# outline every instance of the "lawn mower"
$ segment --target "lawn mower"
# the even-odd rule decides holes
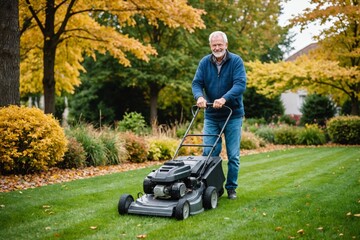
[[[189,134],[190,130],[193,126],[196,118],[199,114],[200,108],[194,105],[191,109],[193,117],[172,159],[166,162],[159,168],[153,171],[146,176],[143,182],[143,193],[139,193],[136,202],[131,194],[121,194],[118,204],[118,211],[120,215],[131,214],[170,217],[174,217],[179,220],[187,219],[190,215],[194,215],[202,212],[206,209],[213,209],[217,207],[218,199],[224,192],[223,186],[225,179],[222,167],[222,159],[218,156],[211,156],[231,116],[232,112],[231,108],[224,106],[229,109],[229,114],[224,125],[219,134],[212,134],[208,135],[202,134]],[[182,147],[211,147],[209,155],[205,156],[178,156],[179,152]],[[217,137],[213,145],[197,144],[191,144],[185,143],[186,139],[192,136],[198,137],[211,136]],[[212,107],[212,103],[208,103],[206,107]]]

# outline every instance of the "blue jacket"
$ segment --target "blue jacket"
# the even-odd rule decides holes
[[[193,95],[196,100],[201,96],[205,98],[207,102],[212,103],[217,99],[222,97],[226,99],[225,105],[229,106],[233,111],[232,118],[236,118],[243,117],[245,114],[243,102],[243,94],[246,88],[246,73],[243,61],[240,56],[227,51],[226,58],[218,75],[218,72],[216,64],[213,59],[211,54],[204,57],[199,64],[192,83],[192,89]],[[219,109],[209,108],[205,110],[205,118],[220,121],[226,119],[229,113],[229,109],[223,108]]]

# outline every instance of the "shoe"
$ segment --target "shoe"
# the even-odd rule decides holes
[[[236,191],[234,190],[227,190],[228,195],[228,199],[236,199],[237,198],[236,193]]]

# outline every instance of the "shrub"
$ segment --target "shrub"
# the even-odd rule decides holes
[[[267,142],[269,143],[273,143],[275,142],[274,137],[275,139],[274,129],[269,127],[261,127],[257,129],[255,133],[257,136],[263,139]]]
[[[327,122],[327,130],[331,140],[335,143],[344,144],[360,144],[360,117],[358,116],[339,116],[331,119]]]
[[[118,122],[118,124],[117,126],[119,131],[123,132],[130,131],[137,134],[141,134],[147,131],[147,127],[146,122],[144,118],[141,113],[133,112],[129,112],[131,113],[125,113],[122,120]]]
[[[50,115],[44,114],[42,110],[35,108],[31,108],[14,106],[10,106],[0,109],[0,168],[2,173],[26,173],[47,170],[61,161],[64,154],[66,152],[67,140],[64,132],[57,121]]]
[[[159,137],[161,138],[156,137],[152,137],[147,139],[147,140],[149,144],[148,156],[148,160],[164,160],[171,159],[173,156],[179,143],[180,142],[176,139],[167,137]]]
[[[240,146],[240,148],[246,150],[256,149],[262,146],[265,146],[265,143],[254,134],[255,133],[245,131],[243,132],[242,133],[241,141]]]
[[[274,143],[276,144],[295,145],[297,142],[297,130],[295,127],[283,126],[274,130]]]
[[[57,164],[58,167],[64,169],[69,169],[76,168],[74,169],[85,167],[86,163],[86,153],[82,145],[76,139],[72,137],[68,137],[68,142],[67,146],[68,150],[66,151],[62,161]]]
[[[302,128],[298,131],[297,140],[297,144],[306,145],[321,145],[326,143],[326,136],[322,129],[319,128],[318,125],[314,124],[306,124],[304,128]]]
[[[148,151],[148,147],[146,141],[142,138],[135,134],[131,132],[126,132],[122,134],[121,135],[121,139],[123,139],[125,143],[125,146],[128,156],[126,160],[128,160],[131,162],[138,163],[145,162],[147,159]]]
[[[113,165],[120,164],[122,160],[126,160],[126,150],[124,145],[125,143],[120,139],[118,133],[117,135],[115,131],[113,131],[109,128],[105,128],[103,127],[98,136],[100,140],[103,144],[105,149],[106,161],[106,165]]]
[[[96,166],[105,165],[106,163],[106,148],[104,144],[98,136],[95,129],[90,125],[81,124],[69,130],[68,135],[69,135],[75,138],[79,142],[80,142],[84,149],[86,153],[86,165],[89,166]]]
[[[325,126],[326,121],[331,118],[335,116],[336,112],[336,108],[334,104],[328,97],[319,95],[317,94],[313,94],[307,96],[300,110],[303,115],[302,116],[299,122],[303,125],[307,124],[305,123],[312,124],[317,124],[321,126]]]

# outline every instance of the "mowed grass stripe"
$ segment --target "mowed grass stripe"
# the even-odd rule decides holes
[[[300,165],[309,166],[306,168],[289,168],[289,164],[282,167],[287,171],[268,171],[267,174],[257,174],[268,179],[273,179],[276,184],[275,189],[273,184],[267,185],[265,181],[257,185],[257,192],[247,190],[253,183],[253,177],[240,174],[241,193],[238,200],[232,202],[222,197],[219,202],[219,208],[222,211],[211,211],[203,213],[212,215],[213,220],[205,222],[207,223],[200,228],[194,227],[191,231],[191,235],[185,231],[177,230],[177,226],[166,226],[173,234],[165,236],[161,232],[166,231],[163,229],[158,230],[149,236],[156,236],[169,237],[169,239],[279,239],[286,239],[292,235],[299,238],[297,231],[305,227],[309,228],[315,239],[324,237],[324,233],[316,228],[333,223],[333,221],[323,221],[321,215],[317,218],[317,222],[324,222],[317,227],[308,224],[297,220],[297,217],[302,217],[303,212],[296,206],[299,204],[306,206],[309,197],[311,197],[311,192],[307,191],[313,187],[317,189],[319,184],[315,181],[314,186],[309,186],[304,187],[294,184],[292,180],[287,184],[284,185],[284,179],[289,178],[288,169],[292,169],[293,172],[298,172],[306,178],[305,182],[315,178],[322,174],[334,176],[332,170],[336,170],[346,163],[355,169],[359,169],[358,151],[350,151],[350,154],[344,154],[349,152],[347,148],[333,149],[327,154],[328,147],[319,149],[304,149],[297,153],[298,150],[290,151],[289,156],[305,154],[304,156],[290,160],[282,161],[296,166],[297,161],[301,161]],[[259,169],[273,169],[276,162],[275,168],[279,168],[279,163],[270,158],[270,163],[266,167],[262,166]],[[247,166],[248,162],[254,163],[252,157],[248,156],[243,158],[243,171]],[[191,218],[201,221],[203,215],[198,215]],[[258,154],[262,156],[253,156],[258,159],[260,159],[269,154]],[[308,156],[313,156],[312,162],[307,160]],[[325,191],[328,191],[334,187],[330,185]],[[253,169],[246,169],[249,171],[256,171],[256,167]],[[353,195],[352,203],[356,203],[353,198],[357,198]],[[260,165],[266,164],[262,159]],[[329,156],[333,156],[333,158],[326,160]],[[336,195],[336,191],[332,190],[333,194]],[[357,178],[353,174],[351,178]],[[345,219],[339,218],[340,222]],[[282,230],[276,231],[277,227]],[[274,157],[278,160],[282,158]],[[289,157],[285,154],[284,158]],[[326,168],[322,167],[325,163]],[[296,221],[292,220],[295,216]],[[319,169],[323,171],[318,173]],[[301,202],[296,204],[297,200]],[[258,232],[256,229],[262,229]]]

